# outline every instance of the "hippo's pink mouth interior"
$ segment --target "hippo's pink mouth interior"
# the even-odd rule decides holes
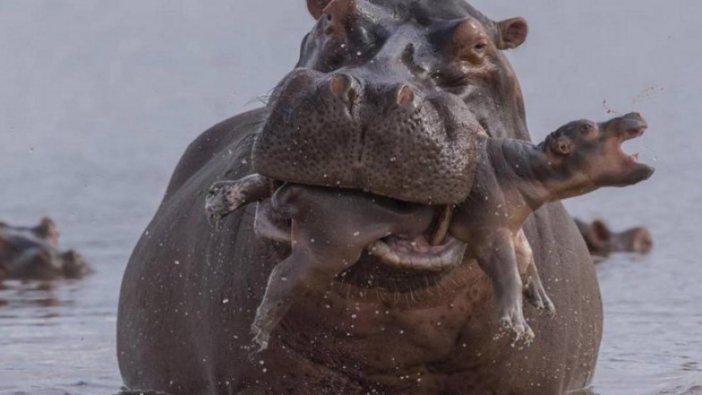
[[[447,234],[442,243],[437,245],[430,244],[428,235],[424,234],[413,239],[406,239],[394,236],[389,236],[373,243],[366,249],[370,254],[376,256],[385,264],[392,267],[405,268],[412,267],[423,270],[440,271],[448,267],[454,267],[461,263],[467,245]]]

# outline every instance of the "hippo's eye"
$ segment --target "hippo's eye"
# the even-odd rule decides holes
[[[448,88],[463,87],[467,82],[467,76],[460,69],[446,68],[442,70],[434,71],[431,75],[432,78],[437,85],[441,87]]]

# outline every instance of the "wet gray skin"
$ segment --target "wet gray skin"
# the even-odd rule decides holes
[[[271,236],[269,228],[257,229],[257,233],[272,240],[280,240],[280,234],[290,234],[285,241],[291,244],[292,255],[276,266],[271,274],[263,301],[258,308],[253,328],[258,346],[265,350],[272,331],[304,289],[308,275],[323,276],[329,282],[357,262],[363,250],[379,257],[388,265],[414,270],[446,270],[461,263],[465,255],[474,258],[491,279],[498,302],[498,315],[505,328],[514,332],[517,338],[532,342],[534,335],[524,318],[522,310],[522,292],[533,306],[555,313],[554,307],[543,286],[528,242],[521,228],[527,216],[547,202],[581,195],[605,186],[629,186],[649,178],[654,172],[653,168],[638,162],[636,155],[626,155],[621,148],[622,142],[642,135],[647,124],[639,114],[629,114],[600,124],[585,120],[568,123],[551,134],[538,147],[519,140],[489,138],[482,135],[478,140],[478,175],[466,202],[455,213],[455,222],[445,228],[435,222],[450,218],[436,217],[436,209],[426,205],[408,204],[349,191],[284,185],[272,198],[273,210],[259,209],[257,216],[279,217],[268,219],[265,223],[282,223]],[[206,214],[216,221],[247,204],[269,198],[276,182],[255,173],[236,181],[216,183],[210,190],[206,202]],[[449,231],[451,240],[464,242],[432,246],[433,232]],[[520,272],[527,273],[526,282],[522,282]],[[288,225],[279,219],[293,220]]]
[[[61,251],[58,247],[58,230],[54,221],[49,218],[43,218],[37,226],[31,227],[18,227],[0,223],[0,281],[3,277],[14,280],[53,280],[63,278],[81,278],[91,271],[82,256],[73,250]]]
[[[177,166],[161,206],[133,252],[122,283],[117,330],[118,359],[125,385],[132,390],[156,390],[170,394],[309,393],[387,393],[556,394],[584,389],[591,381],[601,337],[602,313],[598,285],[589,253],[574,223],[559,203],[546,204],[525,221],[523,228],[544,284],[559,313],[557,320],[525,305],[524,317],[537,336],[529,348],[512,347],[512,338],[493,339],[501,327],[491,281],[470,256],[460,265],[441,271],[399,269],[373,255],[362,254],[354,265],[329,282],[314,277],[271,334],[268,348],[251,361],[251,326],[273,268],[292,253],[288,244],[256,236],[254,221],[270,231],[281,224],[246,207],[225,218],[216,232],[201,213],[209,188],[217,181],[236,180],[257,172],[275,180],[309,185],[351,188],[409,203],[463,206],[474,187],[463,176],[477,175],[475,156],[460,158],[456,152],[477,151],[480,132],[496,138],[529,139],[519,84],[502,50],[518,47],[527,37],[526,21],[519,18],[494,23],[462,1],[348,0],[310,0],[307,5],[317,22],[303,42],[298,67],[280,83],[267,107],[226,120],[210,129],[192,143]],[[459,225],[455,215],[450,227]]]

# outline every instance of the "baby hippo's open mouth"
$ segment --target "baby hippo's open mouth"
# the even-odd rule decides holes
[[[642,166],[650,170],[650,167],[639,162],[639,153],[628,154],[623,150],[622,146],[624,142],[635,139],[643,135],[648,126],[645,120],[637,113],[632,113],[605,123],[601,126],[607,133],[609,138],[613,137],[616,154],[622,158],[624,163],[631,165]]]
[[[625,141],[631,140],[642,136],[644,133],[647,127],[646,123],[643,121],[638,122],[634,122],[629,128],[623,130],[619,133],[618,144],[619,153],[627,158],[628,162],[638,163],[639,154],[635,153],[630,155],[623,150],[622,146]]]

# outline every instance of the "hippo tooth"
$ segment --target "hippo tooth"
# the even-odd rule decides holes
[[[453,206],[447,204],[442,211],[439,221],[435,226],[434,233],[431,238],[430,243],[433,246],[437,246],[443,244],[445,241],[448,231],[453,215]]]

